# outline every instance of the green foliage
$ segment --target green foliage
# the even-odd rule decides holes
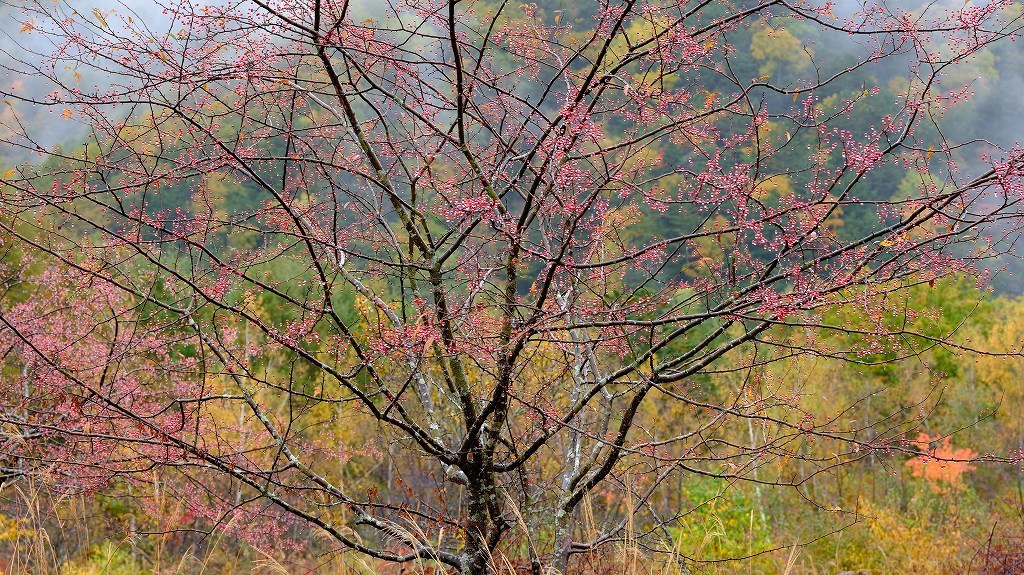
[[[125,542],[119,545],[107,540],[90,549],[85,559],[65,566],[61,575],[134,575],[144,572],[144,567],[132,554],[131,546]]]
[[[677,548],[682,555],[698,561],[709,561],[754,556],[772,548],[771,528],[762,508],[736,484],[701,476],[694,476],[685,484],[682,502],[684,508],[692,509],[679,522],[679,527],[673,530]],[[762,562],[754,559],[754,563]]]

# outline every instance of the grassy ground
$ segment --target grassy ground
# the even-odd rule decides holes
[[[676,534],[677,548],[658,554],[645,550],[627,534],[624,542],[606,547],[601,553],[577,557],[570,570],[573,575],[661,575],[716,574],[853,575],[974,573],[980,575],[1005,575],[1024,572],[1024,540],[1007,535],[1015,530],[989,526],[987,534],[963,514],[946,516],[946,522],[928,521],[887,508],[862,507],[861,518],[850,527],[802,545],[784,545],[787,529],[762,524],[753,509],[723,506]],[[376,563],[349,553],[310,553],[299,548],[289,551],[258,549],[216,532],[208,536],[172,530],[160,535],[131,535],[141,520],[102,497],[50,497],[25,482],[8,486],[0,493],[9,509],[18,509],[19,516],[0,515],[0,573],[7,575],[231,575],[252,573],[286,575],[434,575],[447,572],[427,562],[397,566]],[[492,562],[496,574],[507,575],[529,573],[529,568],[499,554]],[[821,528],[821,518],[807,517],[802,521],[786,520],[790,537]],[[742,561],[717,561],[724,556],[755,555]],[[697,564],[683,560],[683,555],[705,560]],[[312,546],[324,548],[325,542],[312,541]]]

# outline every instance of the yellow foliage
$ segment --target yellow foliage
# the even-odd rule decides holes
[[[0,514],[0,541],[4,542],[11,541],[16,541],[20,539],[32,536],[35,533],[30,529],[26,528],[21,520]]]
[[[755,60],[761,63],[759,70],[762,75],[770,76],[782,68],[787,68],[794,72],[803,70],[809,63],[809,54],[812,54],[796,36],[784,29],[773,29],[766,26],[756,31],[752,37],[750,51]]]
[[[783,198],[792,196],[795,192],[793,185],[793,181],[789,176],[782,174],[778,174],[766,178],[757,183],[752,193],[753,197],[760,200],[765,200],[775,198]]]

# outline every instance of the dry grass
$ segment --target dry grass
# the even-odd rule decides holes
[[[252,574],[283,575],[439,575],[450,571],[425,560],[397,566],[372,561],[353,553],[333,552],[322,555],[290,557],[238,543],[223,529],[205,539],[201,549],[170,544],[172,530],[165,535],[118,535],[94,500],[83,497],[55,497],[26,481],[0,489],[0,499],[16,517],[0,514],[0,575],[231,575]],[[673,548],[650,550],[637,538],[640,527],[627,520],[618,541],[589,554],[575,556],[566,575],[776,575],[834,575],[841,572],[858,573],[859,566],[842,561],[840,540],[827,555],[810,547],[782,546],[751,561],[694,564],[685,557],[699,555],[717,534],[714,522],[707,524],[703,542],[696,541],[697,549],[683,549],[679,539]],[[876,524],[862,526],[875,534],[874,547],[859,550],[867,557],[883,558],[885,567],[862,571],[877,575],[912,572],[924,575],[954,572],[980,574],[1018,572],[1023,556],[1013,545],[990,545],[967,567],[952,567],[942,554],[944,543],[938,533],[925,540],[925,531],[899,531],[893,517]],[[508,500],[507,508],[524,539],[508,548],[516,551],[498,552],[490,559],[494,575],[523,575],[532,573],[538,550],[525,519],[514,503]],[[592,540],[599,532],[589,497],[581,507],[579,535]],[[426,543],[430,539],[426,533],[404,530],[393,533],[394,544]],[[156,509],[173,508],[171,502],[161,502],[160,488],[155,486]],[[168,527],[164,517],[146,518],[153,525]],[[328,548],[331,541],[313,539],[317,547]],[[635,502],[627,499],[624,503],[627,512],[634,511]],[[903,556],[892,542],[902,538]],[[854,532],[839,535],[851,542]],[[542,575],[558,575],[542,569]],[[887,534],[893,541],[880,539]]]

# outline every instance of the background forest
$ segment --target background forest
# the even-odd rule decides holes
[[[856,306],[827,311],[830,323],[849,326],[848,333],[813,334],[802,326],[781,327],[776,339],[798,346],[812,339],[819,349],[861,349],[856,358],[797,353],[736,370],[701,373],[687,381],[689,397],[715,405],[745,394],[780,397],[809,418],[857,430],[849,439],[871,443],[876,436],[899,434],[902,449],[849,456],[827,438],[808,436],[791,446],[795,457],[774,457],[745,470],[726,460],[658,484],[641,468],[620,471],[640,489],[651,487],[650,514],[676,518],[661,525],[630,521],[621,540],[569,563],[569,573],[874,573],[1015,573],[1024,571],[1024,361],[1024,264],[1018,246],[989,264],[988,283],[958,274],[918,283],[886,301],[895,327],[913,311],[919,332],[932,339],[911,357],[857,340],[873,328]],[[27,473],[0,450],[4,482],[0,490],[0,573],[74,575],[152,573],[444,573],[428,560],[399,567],[339,550],[331,540],[298,522],[262,527],[257,516],[217,516],[176,495],[191,488],[155,467],[146,486],[114,477],[108,484],[53,490],[64,478],[44,466]],[[845,205],[830,216],[826,228],[842,242],[868,236],[880,225],[874,202],[898,201],[920,187],[952,180],[951,165],[965,178],[985,172],[983,157],[1020,139],[1024,123],[1018,109],[1024,89],[1024,42],[1000,42],[984,49],[943,79],[950,86],[966,85],[955,105],[919,128],[918,137],[973,142],[969,147],[931,151],[952,161],[924,174],[887,163],[865,174],[858,191],[862,205]],[[294,432],[336,459],[338,480],[387,505],[432,492],[460,498],[460,487],[442,489],[445,479],[368,421],[313,413],[327,423]],[[854,38],[847,44],[806,21],[782,16],[728,30],[735,76],[785,84],[790,77],[814,76],[822,64],[854,66],[860,56]],[[45,156],[29,145],[0,147],[0,169],[33,174],[37,188],[72,186],[76,161],[97,157],[98,145],[87,143],[85,127],[68,111],[16,101],[0,106],[0,129],[29,125],[42,146],[58,146]],[[886,105],[908,90],[908,55],[888,58],[841,76],[814,91],[819,110],[851,108],[842,126],[854,134],[873,133]],[[166,184],[142,206],[152,215],[177,212],[226,221],[261,207],[261,187],[226,170]],[[756,191],[767,204],[800,192],[814,175],[786,169],[804,161],[817,136],[812,132],[791,133],[786,123],[768,120],[757,127],[759,137],[788,144],[766,159],[765,172],[779,174]],[[235,327],[247,367],[270,381],[298,381],[305,393],[315,393],[320,376],[292,353],[269,345],[266,335],[246,323]],[[45,273],[47,257],[0,233],[5,280],[0,306],[11,311],[36,297],[33,277]],[[672,238],[699,227],[702,216],[649,203],[632,216],[625,233],[633,238]],[[602,516],[632,516],[634,502],[617,491],[597,489],[586,497],[575,520],[579,533],[598,532]],[[706,262],[728,260],[719,235],[696,240],[692,255],[669,262],[660,274],[697,281],[710,275]],[[521,8],[533,18],[587,29],[596,19],[600,3],[545,0]],[[699,428],[709,414],[684,404],[653,399],[641,407],[641,427]],[[10,58],[32,44],[32,16],[19,3],[0,3],[0,49]],[[227,258],[270,241],[257,229],[239,225],[216,228],[206,243]],[[714,437],[724,445],[752,446],[781,430],[749,419],[735,419],[714,427]],[[369,297],[349,288],[334,295],[354,332],[373,330],[373,311]],[[262,321],[275,326],[299,320],[280,300],[237,291]],[[266,274],[302,282],[312,277],[300,261],[283,257],[260,264]],[[3,79],[4,88],[23,95],[44,88],[41,79],[13,74],[19,65],[0,62],[11,76]],[[644,155],[677,159],[686,153],[676,140],[650,139]],[[708,102],[732,88],[713,74],[694,76]],[[225,408],[214,414],[218,421],[237,422],[230,433],[246,434],[246,413]],[[758,96],[769,109],[793,105],[797,96],[767,92]],[[629,132],[632,119],[624,115],[603,120],[606,133]],[[663,530],[675,548],[650,548],[643,537],[655,529]],[[267,138],[258,153],[287,156],[287,141]],[[56,70],[88,85],[107,81],[92,71]],[[743,365],[752,345],[744,344],[720,360]],[[378,18],[376,6],[366,1],[352,19]],[[4,373],[18,374],[23,366],[5,355]],[[830,9],[851,14],[863,7],[840,1]],[[680,186],[681,175],[658,178],[658,187]],[[557,467],[558,452],[543,454],[540,467]],[[225,385],[228,372],[208,375],[212,386]],[[537,387],[546,368],[541,357],[532,376]],[[535,543],[515,536],[508,548],[527,548]],[[744,162],[758,152],[741,148],[733,161]],[[243,486],[231,484],[238,506],[245,496]],[[523,81],[523,97],[544,98]],[[510,572],[529,572],[530,565],[504,564]],[[1020,15],[1020,3],[1006,7],[1009,20]],[[535,532],[538,543],[556,535]],[[117,10],[148,10],[130,3]],[[5,422],[6,442],[16,435]],[[94,7],[75,3],[84,14]],[[241,128],[221,125],[224,134]]]
[[[827,573],[863,569],[873,573],[1014,573],[1020,566],[1024,474],[1017,465],[932,462],[925,457],[871,455],[854,464],[827,469],[793,491],[701,478],[661,486],[658,502],[666,510],[687,509],[674,533],[680,555],[704,562],[699,569],[727,573]],[[384,566],[331,552],[328,543],[304,540],[323,555],[279,545],[251,545],[218,531],[210,535],[189,531],[202,521],[154,484],[151,496],[160,513],[143,521],[134,507],[102,494],[54,497],[28,479],[4,486],[5,513],[2,534],[9,573],[129,574],[143,572],[176,573],[359,573],[390,572]],[[1024,430],[1017,406],[1024,402],[1024,359],[981,356],[938,348],[919,359],[935,366],[930,374],[914,361],[871,368],[822,359],[786,361],[760,373],[706,379],[700,389],[710,396],[742,385],[741,378],[755,378],[764,385],[806,398],[812,406],[846,402],[854,406],[841,415],[847,420],[869,419],[894,408],[920,412],[921,432],[905,440],[943,457],[971,458],[984,453],[1011,453],[1021,448]],[[916,291],[915,304],[970,313],[970,320],[957,327],[935,322],[935,330],[957,329],[958,337],[998,349],[1024,340],[1024,303],[1018,297],[982,295],[975,286],[951,282]],[[392,490],[433,489],[434,477],[396,477],[375,452],[388,447],[377,442],[372,429],[348,429],[341,423],[335,432],[348,443],[367,447],[344,462],[343,474],[352,481],[374,485],[385,498]],[[674,573],[676,568],[628,543],[573,568],[580,573]],[[652,405],[650,421],[684,425],[694,415]],[[798,463],[781,461],[757,471],[765,476],[786,477]],[[744,442],[765,429],[735,428],[724,432],[731,440]],[[810,442],[800,447],[804,453],[828,459],[830,444]],[[595,499],[589,505],[627,508],[630,502]],[[306,530],[299,527],[291,537],[307,538]]]

